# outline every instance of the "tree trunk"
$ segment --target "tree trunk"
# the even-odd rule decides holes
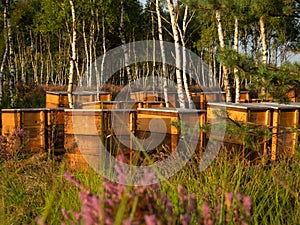
[[[126,46],[126,40],[124,30],[124,0],[121,0],[121,12],[120,25],[119,29],[121,42],[122,42],[122,47],[124,54],[125,65],[127,74],[126,78],[124,78],[124,84],[126,84],[128,82],[130,86],[130,84],[132,80],[132,74],[131,69],[129,63],[129,55],[128,50]]]
[[[93,47],[95,31],[95,27],[94,20],[92,20],[91,23],[90,31],[89,42],[89,52],[90,56],[89,57],[90,61],[89,64],[90,62],[89,69],[89,83],[88,81],[89,85],[87,86],[91,87],[92,85],[92,78],[93,74],[92,70],[93,64]],[[94,17],[93,15],[94,13],[92,9],[92,11],[92,17]]]
[[[239,103],[240,99],[240,79],[238,73],[238,69],[236,68],[234,68],[235,85],[235,103]],[[238,17],[236,16],[234,16],[235,24],[234,41],[234,51],[238,53]]]
[[[229,76],[227,67],[224,64],[223,67],[223,77],[224,87],[226,94],[226,102],[232,102],[232,99],[230,89]],[[224,50],[225,46],[224,42],[224,38],[223,34],[221,18],[221,14],[220,10],[216,10],[216,15],[218,30],[218,35],[221,49]]]
[[[161,17],[159,5],[159,0],[156,0],[155,6],[156,4],[156,10],[158,22],[158,32],[159,36],[160,46],[162,61],[162,70],[163,84],[163,88],[164,98],[166,105],[167,108],[169,108],[168,92],[167,83],[167,74],[166,67],[165,50],[163,40],[163,33]]]
[[[16,75],[15,66],[15,61],[14,63],[15,57],[14,50],[12,33],[11,29],[10,16],[10,0],[6,0],[6,16],[7,30],[7,34],[9,50],[9,55],[10,73],[9,85],[10,99],[10,104],[12,108],[15,106],[14,94],[15,90],[15,79]]]
[[[259,21],[260,27],[260,37],[262,48],[262,63],[266,65],[267,63],[267,49],[266,34],[265,29],[264,16],[261,16]],[[262,96],[265,96],[266,92],[266,91],[263,84],[261,88],[261,92]],[[264,78],[262,78],[263,82],[264,84]]]
[[[169,12],[171,19],[171,23],[172,27],[173,35],[175,46],[175,62],[176,60],[175,66],[176,66],[175,70],[177,82],[177,87],[178,99],[180,108],[185,108],[184,98],[182,81],[181,76],[180,67],[181,69],[181,61],[180,46],[179,35],[177,27],[177,16],[175,12],[173,2],[170,1],[172,0],[167,0]]]
[[[188,24],[187,20],[188,12],[188,6],[185,6],[185,10],[184,14],[182,32],[179,27],[178,25],[178,27],[179,33],[180,31],[181,40],[183,48],[183,82],[185,90],[185,92],[188,102],[189,108],[193,108],[193,103],[190,94],[189,89],[186,69],[187,67],[187,58],[185,41],[185,37]]]
[[[71,46],[72,54],[70,60],[70,68],[68,82],[68,90],[67,88],[68,95],[69,108],[74,108],[73,98],[72,96],[73,90],[74,72],[74,66],[76,59],[76,33],[75,10],[74,4],[73,0],[69,0],[71,8],[72,18],[72,29]]]
[[[3,93],[3,76],[4,68],[7,58],[8,48],[7,44],[7,40],[6,39],[8,38],[5,38],[6,42],[5,40],[6,44],[5,51],[3,56],[0,68],[0,109],[2,109],[2,105]],[[5,27],[4,29],[6,29]]]
[[[105,21],[105,17],[104,10],[102,10],[102,42],[103,52],[103,56],[101,64],[100,79],[100,83],[98,87],[97,86],[97,91],[99,91],[100,86],[103,85],[104,66],[106,55],[106,38]]]
[[[154,20],[154,16],[152,11],[151,10],[151,15],[152,31],[153,48],[152,51],[153,49],[152,56],[152,84],[153,82],[152,86],[152,90],[154,91],[156,87],[155,80],[156,64],[156,52],[155,39],[155,35]]]
[[[89,68],[90,64],[88,48],[87,39],[85,29],[85,19],[83,19],[82,23],[83,35],[82,33],[84,43],[84,47],[86,60],[86,69],[84,74],[85,76],[86,84],[88,87],[89,76],[90,78],[90,72]]]

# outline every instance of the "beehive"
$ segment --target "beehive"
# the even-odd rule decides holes
[[[44,152],[46,147],[45,144],[46,123],[45,110],[44,108],[37,108],[33,109],[2,109],[2,135],[8,135],[12,134],[16,130],[21,129],[25,132],[25,136],[20,139],[20,143],[23,149],[17,149],[27,153]]]
[[[66,152],[73,153],[85,152],[92,150],[99,149],[98,139],[103,140],[106,133],[105,133],[108,127],[107,120],[108,122],[108,114],[106,110],[96,109],[95,110],[89,109],[66,109],[65,112],[64,130],[65,138],[64,145]]]
[[[293,102],[300,102],[300,87],[293,87],[290,89],[291,90],[287,92],[286,95],[292,103]]]
[[[77,108],[80,107],[81,107],[82,103],[88,102],[92,102],[97,100],[97,94],[96,92],[86,91],[77,91],[79,92],[74,92],[72,93],[73,97],[74,104]]]
[[[196,109],[206,109],[206,104],[205,95],[201,92],[196,92],[198,93],[193,93],[189,94],[191,95],[191,98]]]
[[[240,96],[239,100],[240,98],[240,103],[246,103],[250,102],[250,96],[249,91],[240,91]]]
[[[64,116],[65,112],[63,108],[50,108],[46,109],[46,136],[46,146],[48,150],[48,152],[52,152],[57,153],[64,152]]]
[[[47,91],[46,94],[46,108],[59,108],[59,107],[63,108],[67,108],[69,107],[68,98],[68,93],[64,91]]]
[[[206,103],[211,102],[224,102],[226,98],[226,93],[223,91],[204,91],[206,92],[202,92],[205,96],[205,101]]]
[[[142,105],[140,102],[130,101],[97,101],[95,102],[89,102],[83,103],[81,108],[84,109],[137,109],[138,107],[142,107]]]
[[[298,134],[295,130],[299,124],[299,112],[300,106],[274,103],[263,103],[267,106],[272,110],[272,118],[271,122],[272,130],[271,158],[274,162],[277,159],[281,159],[293,157],[295,148],[298,144]]]
[[[254,153],[254,149],[249,149],[252,156],[251,157],[255,158],[268,155],[268,143],[269,139],[267,134],[271,125],[271,111],[270,107],[261,104],[243,103],[238,104],[224,103],[208,103],[207,108],[207,119],[208,123],[213,124],[217,122],[227,124],[227,131],[222,141],[226,144],[226,143],[241,146],[244,157],[247,152],[245,152],[245,148],[246,144],[245,140],[251,140],[252,148],[256,148]],[[248,135],[249,134],[242,133],[242,129],[247,127],[254,132]],[[261,133],[265,133],[266,134],[257,138],[255,133]],[[241,132],[240,134],[235,132]]]
[[[143,108],[161,108],[165,107],[165,103],[161,101],[147,101],[145,102],[141,102],[143,103],[139,105]]]
[[[66,110],[65,115],[65,148],[67,153],[80,154],[85,158],[87,156],[93,164],[99,161],[99,157],[103,157],[103,151],[109,151],[112,155],[123,154],[130,157],[130,148],[132,144],[131,135],[135,129],[135,110],[126,110],[118,109],[114,110],[100,109],[78,109],[76,110]],[[91,160],[93,155],[95,156],[95,161]],[[123,144],[119,139],[123,140]]]
[[[81,108],[84,109],[116,109],[120,108],[120,102],[118,101],[97,101],[93,102],[88,102],[82,103],[82,104]]]
[[[147,148],[148,145],[151,150],[154,147],[163,147],[163,145],[167,145],[170,149],[172,151],[176,150],[181,132],[182,130],[180,129],[182,124],[179,122],[184,122],[186,127],[193,128],[193,126],[197,125],[197,119],[199,122],[198,127],[204,125],[205,121],[205,110],[186,110],[171,108],[150,108],[146,109],[137,109],[137,135],[142,143],[145,138],[146,140],[143,148]],[[201,131],[196,138],[198,143],[198,148],[202,148],[203,144],[202,142],[203,140]],[[164,139],[161,138],[165,135]],[[150,141],[152,143],[147,143]],[[187,137],[190,135],[186,135]]]
[[[130,93],[130,99],[136,101],[146,101],[146,95],[144,91],[137,91],[139,92],[134,92]]]

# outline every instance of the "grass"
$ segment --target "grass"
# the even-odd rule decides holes
[[[151,216],[144,213],[150,212],[166,224],[184,224],[184,216],[191,216],[190,224],[208,224],[205,203],[208,207],[213,224],[253,224],[298,224],[300,216],[300,199],[299,195],[300,185],[300,161],[297,154],[293,160],[277,162],[266,165],[252,165],[246,161],[241,161],[239,156],[226,154],[224,149],[208,169],[200,173],[196,159],[192,159],[182,170],[168,180],[155,187],[149,187],[145,189],[125,188],[121,186],[115,186],[116,190],[121,189],[122,197],[113,199],[114,194],[112,189],[103,193],[103,179],[93,171],[72,171],[71,174],[82,184],[90,190],[90,195],[98,196],[101,202],[112,200],[114,204],[104,206],[112,209],[110,216],[122,225],[122,219]],[[1,156],[0,169],[0,224],[36,224],[37,217],[47,224],[59,224],[66,219],[61,212],[64,208],[71,216],[74,210],[81,212],[82,200],[79,196],[81,190],[62,176],[67,169],[64,164],[48,159],[46,155],[41,154],[29,157],[17,156],[6,159]],[[238,201],[239,195],[251,197],[251,216],[245,220],[238,219],[235,215],[237,210],[244,216],[242,201]],[[164,192],[171,204],[172,217],[167,214],[167,204],[162,204]],[[197,203],[196,210],[189,208],[191,200],[185,198],[193,193]],[[227,197],[233,195],[233,200],[229,201]],[[148,222],[155,217],[147,217]]]

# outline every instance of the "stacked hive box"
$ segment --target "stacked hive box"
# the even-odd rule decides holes
[[[273,161],[279,159],[291,158],[294,154],[294,150],[298,143],[298,134],[296,130],[295,130],[299,124],[299,112],[300,106],[294,105],[290,105],[274,103],[263,103],[272,110],[271,124],[272,128],[272,133],[271,154],[271,158]]]
[[[44,152],[47,148],[48,152],[64,152],[64,108],[36,108],[34,109],[3,109],[2,116],[2,121],[3,125],[2,130],[2,135],[10,135],[15,132],[19,130],[23,131],[25,136],[20,138],[20,149],[18,149],[24,153]]]
[[[141,102],[129,101],[98,101],[94,102],[87,102],[82,104],[82,109],[137,109],[138,107],[142,107],[142,103]]]
[[[87,102],[91,102],[99,100],[100,101],[111,101],[112,95],[111,97],[111,93],[102,91],[98,92],[94,91],[78,91],[72,93],[72,97],[75,105],[77,108],[80,107],[82,103]],[[47,91],[46,94],[46,108],[69,108],[68,95],[68,93],[64,91]]]
[[[66,153],[66,157],[68,161],[70,168],[88,168],[86,161],[94,166],[98,166],[101,150],[102,152],[102,144],[106,144],[105,143],[106,132],[108,124],[104,122],[107,121],[107,111],[99,110],[73,110],[69,109],[65,110],[64,139],[64,146]]]
[[[214,91],[210,92],[203,92],[191,93],[191,97],[196,109],[206,109],[207,103],[210,102],[224,102],[225,100],[225,92],[219,92]]]
[[[132,143],[130,133],[134,132],[135,116],[135,110],[120,110],[88,109],[83,109],[71,110],[65,110],[65,149],[67,153],[66,156],[69,162],[71,168],[87,168],[87,163],[97,169],[102,165],[100,163],[104,156],[105,151],[109,149],[109,153],[114,155],[122,154],[126,155],[130,159],[130,146]],[[127,143],[120,143],[120,139]]]
[[[65,112],[63,108],[47,108],[46,111],[46,126],[47,130],[46,137],[46,145],[48,152],[60,153],[64,152],[64,116]]]
[[[250,102],[250,98],[249,91],[240,91],[240,103],[246,103]]]
[[[24,152],[29,153],[43,152],[46,147],[45,141],[46,125],[45,117],[46,113],[45,109],[41,108],[42,109],[38,108],[34,109],[2,109],[2,135],[10,135],[14,132],[19,131],[17,130],[22,130],[24,136],[21,137],[19,141],[19,145],[14,147],[19,148],[12,151],[20,151]]]
[[[169,147],[171,151],[176,150],[181,133],[182,135],[186,138],[190,137],[189,141],[190,143],[195,142],[199,150],[203,147],[203,133],[201,132],[199,127],[202,127],[205,123],[205,110],[189,110],[165,108],[160,108],[154,109],[148,108],[150,109],[137,109],[137,136],[140,140],[141,144],[146,151],[150,151],[156,148],[164,148],[164,146]],[[183,135],[182,130],[183,132],[184,127],[190,129],[196,128],[195,129],[199,128],[199,134],[195,133],[197,137],[193,136],[193,133],[186,133]],[[197,125],[197,120],[199,122]]]
[[[63,108],[67,108],[69,107],[68,98],[68,93],[63,91],[47,91],[46,94],[46,108],[59,108],[59,107]]]
[[[235,147],[240,146],[243,153],[243,157],[245,157],[247,145],[251,148],[249,154],[250,158],[256,158],[262,156],[267,156],[268,150],[268,142],[269,138],[267,137],[269,126],[271,126],[271,111],[269,107],[265,105],[258,104],[244,103],[240,104],[218,103],[208,103],[207,110],[207,120],[209,124],[214,124],[218,119],[223,118],[222,122],[227,126],[227,131],[223,140],[218,141],[224,141],[225,144],[230,146],[234,145]],[[265,134],[260,137],[256,137],[259,132]],[[251,145],[249,146],[249,142]]]

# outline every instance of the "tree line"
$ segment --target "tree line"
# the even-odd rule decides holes
[[[250,88],[257,89],[264,96],[271,92],[281,96],[292,87],[299,84],[299,64],[292,65],[287,62],[288,54],[299,52],[299,39],[300,35],[299,10],[300,2],[296,0],[200,0],[148,0],[145,6],[136,0],[2,0],[0,6],[2,15],[0,19],[1,34],[0,43],[1,64],[0,69],[0,102],[5,94],[10,100],[10,105],[14,108],[15,92],[15,85],[20,82],[25,84],[29,82],[46,85],[68,85],[70,106],[73,107],[71,95],[74,85],[100,88],[103,84],[103,67],[101,63],[95,68],[94,62],[100,55],[105,62],[105,53],[116,47],[141,40],[156,40],[172,42],[177,46],[182,46],[198,54],[206,65],[194,65],[196,71],[208,73],[208,79],[202,81],[202,85],[222,88],[226,93],[226,102],[239,102],[239,89]],[[189,94],[189,88],[194,82],[184,70],[179,70],[179,65],[187,64],[189,56],[175,48],[176,67],[171,67],[163,63],[147,62],[128,65],[129,50],[124,48],[124,57],[115,60],[123,67],[109,82],[118,85],[130,84],[140,78],[144,79],[153,74],[164,78],[163,88],[169,78],[177,84],[180,106],[184,107],[183,93]],[[162,44],[160,50],[165,51]]]

